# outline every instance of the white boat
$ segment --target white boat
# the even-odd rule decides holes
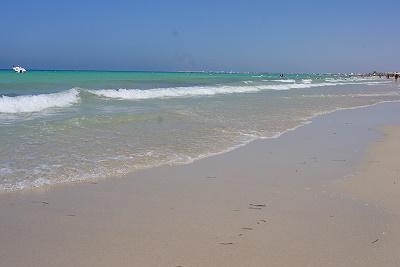
[[[26,72],[26,69],[20,66],[13,66],[13,70],[18,73],[21,73]]]

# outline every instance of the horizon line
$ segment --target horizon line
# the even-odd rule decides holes
[[[363,74],[382,73],[386,73],[395,72],[397,71],[380,71],[358,72],[278,72],[256,71],[236,71],[214,70],[175,70],[171,71],[165,70],[121,70],[99,69],[38,69],[34,68],[32,69],[28,69],[28,71],[81,71],[104,72],[131,72],[164,73],[206,73],[229,74],[313,74],[317,75],[336,74],[345,74],[352,75]],[[13,69],[0,68],[0,71],[13,71]],[[20,66],[19,64],[15,66]]]

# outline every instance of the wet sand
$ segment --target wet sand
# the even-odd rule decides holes
[[[383,134],[378,130],[387,125],[400,124],[400,103],[388,103],[367,108],[341,111],[319,117],[312,123],[275,139],[257,141],[234,151],[180,166],[166,166],[92,183],[72,184],[0,195],[0,266],[239,266],[400,266],[400,233],[397,229],[400,219],[395,203],[397,194],[393,178],[399,165],[393,158],[398,153],[400,133],[399,126],[386,127]],[[378,182],[373,174],[381,175]]]
[[[338,181],[339,187],[351,195],[355,201],[362,201],[369,205],[373,205],[379,209],[383,209],[387,212],[395,216],[400,216],[400,139],[400,125],[390,125],[378,129],[382,134],[381,138],[375,141],[368,146],[367,152],[362,162],[355,173],[344,179]]]

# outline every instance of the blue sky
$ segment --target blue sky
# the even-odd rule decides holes
[[[0,8],[0,68],[8,68],[14,64],[20,64],[32,69],[89,69],[130,70],[219,70],[283,72],[339,72],[385,70],[400,70],[400,1],[205,1],[138,1],[100,0],[94,1],[20,0],[2,2]]]

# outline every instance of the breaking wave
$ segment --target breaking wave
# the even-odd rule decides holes
[[[101,97],[125,99],[138,100],[160,98],[190,97],[193,96],[210,96],[219,94],[242,93],[247,93],[258,92],[264,90],[281,90],[300,89],[325,86],[334,86],[334,83],[321,83],[317,84],[287,84],[269,85],[247,86],[218,86],[210,87],[212,86],[202,87],[203,86],[187,87],[160,88],[144,90],[136,89],[113,89],[91,90],[87,90],[91,93]]]
[[[253,93],[265,90],[281,90],[302,89],[316,87],[357,84],[374,85],[378,83],[386,83],[386,81],[368,81],[356,82],[352,81],[342,82],[333,82],[332,80],[320,83],[311,83],[310,80],[302,80],[302,83],[292,83],[296,80],[280,80],[284,83],[278,84],[265,84],[236,86],[228,85],[204,86],[157,88],[144,90],[140,89],[105,89],[89,90],[78,88],[74,88],[64,91],[56,93],[33,95],[7,96],[0,96],[0,113],[29,113],[38,112],[50,108],[57,108],[68,107],[79,102],[80,98],[80,93],[86,94],[109,98],[136,100],[185,97],[204,96],[211,96],[220,94],[243,93]]]
[[[57,93],[48,94],[32,95],[14,96],[16,97],[2,96],[0,98],[0,113],[25,113],[38,112],[48,108],[63,107],[67,107],[73,105],[79,101],[79,91],[74,88],[69,90]]]
[[[274,82],[291,83],[295,83],[297,81],[293,79],[281,79],[279,80],[270,80]],[[270,81],[268,80],[262,80],[265,81]]]

